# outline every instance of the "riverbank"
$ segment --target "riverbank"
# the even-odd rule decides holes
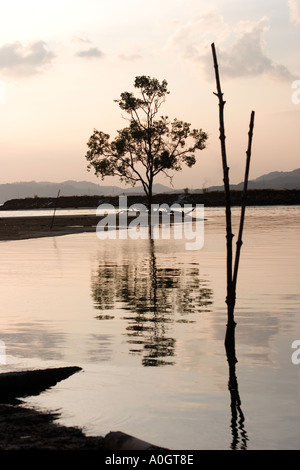
[[[101,204],[110,204],[115,207],[119,207],[119,196],[74,196],[66,197],[62,196],[58,198],[44,197],[39,197],[20,199],[12,199],[5,202],[1,207],[1,211],[27,210],[48,209],[65,209],[96,208]],[[175,203],[184,204],[203,204],[207,207],[220,207],[225,206],[225,195],[223,191],[207,191],[202,193],[175,193],[155,194],[153,197],[153,204],[167,204],[170,206]],[[247,205],[252,206],[275,205],[296,205],[300,204],[300,190],[279,190],[266,189],[262,190],[248,190],[247,197]],[[146,197],[143,195],[133,196],[126,196],[128,207],[137,203],[146,205]],[[242,199],[242,191],[231,190],[231,202],[232,206],[240,206]]]
[[[52,216],[40,216],[30,217],[0,217],[0,241],[18,240],[34,238],[51,237],[95,231],[100,218],[95,216],[56,216],[54,222]]]
[[[104,437],[87,437],[81,429],[73,427],[67,427],[59,425],[55,421],[59,416],[54,413],[38,411],[21,405],[12,405],[2,404],[0,407],[0,450],[100,450],[104,449]]]
[[[34,238],[50,237],[91,232],[96,232],[97,224],[106,216],[88,215],[58,215],[54,218],[51,216],[34,216],[12,217],[0,217],[0,241],[18,240]],[[136,214],[128,214],[122,217],[122,222],[119,222],[119,216],[115,213],[115,228],[124,227],[124,223],[128,225],[136,216]],[[169,214],[171,224],[174,219],[173,215]],[[159,219],[161,223],[162,218]],[[192,218],[190,220],[196,220]]]
[[[113,451],[158,450],[167,450],[119,431],[111,432],[104,436],[87,436],[82,429],[75,427],[69,427],[58,424],[59,413],[47,411],[39,411],[28,407],[23,404],[16,405],[0,404],[0,451],[49,450],[59,451],[63,450],[76,451],[99,451],[106,453]]]
[[[23,399],[29,396],[36,396],[48,389],[54,387],[57,383],[82,370],[80,367],[74,366],[18,371],[14,371],[0,374],[0,450],[135,450],[147,450],[156,446],[118,431],[112,432],[105,436],[88,436],[80,429],[76,427],[68,427],[58,424],[57,420],[60,416],[59,412],[40,411],[25,405]]]
[[[45,198],[38,198],[15,199],[8,201],[1,207],[0,216],[0,241],[16,240],[33,238],[65,235],[89,232],[95,232],[98,223],[102,216],[90,215],[56,215],[55,209],[96,209],[101,204],[109,204],[113,207],[118,208],[120,202],[119,197],[77,196],[75,197]],[[153,204],[161,205],[165,204],[170,207],[174,204],[178,204],[182,207],[188,204],[194,206],[202,204],[206,207],[224,207],[225,203],[224,191],[215,191],[198,194],[166,194],[154,195]],[[247,197],[247,206],[300,205],[300,190],[249,190]],[[50,212],[48,216],[44,216],[5,217],[6,211],[36,211],[46,209]],[[135,204],[142,204],[146,206],[146,196],[127,196],[127,207],[129,208]],[[242,191],[231,191],[231,207],[241,206]],[[116,229],[120,225],[116,216]]]

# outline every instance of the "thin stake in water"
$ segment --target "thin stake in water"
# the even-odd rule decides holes
[[[60,190],[59,190],[56,198],[54,210],[52,219],[50,229],[51,230],[53,226],[55,217],[56,210],[59,196],[60,194]]]

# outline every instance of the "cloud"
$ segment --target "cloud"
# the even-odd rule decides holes
[[[73,36],[72,41],[78,43],[91,43],[91,42],[86,35],[82,35],[80,36]]]
[[[290,15],[290,21],[295,24],[298,25],[300,25],[300,0],[288,0],[288,3]]]
[[[220,55],[218,59],[223,75],[231,78],[236,77],[253,77],[263,75],[276,80],[292,80],[292,75],[284,65],[278,64],[268,57],[265,51],[264,43],[262,37],[263,32],[268,29],[268,19],[265,17],[253,24],[244,22],[238,25],[238,29],[243,31],[229,49],[220,51]]]
[[[211,47],[211,43],[215,42],[218,53],[218,62],[222,72],[222,76],[232,78],[245,77],[266,76],[278,80],[291,80],[293,76],[286,67],[273,61],[266,53],[263,39],[263,35],[269,28],[269,21],[267,17],[261,18],[258,22],[242,21],[230,28],[218,13],[211,12],[195,22],[182,26],[171,38],[168,45],[178,47],[185,58],[203,65],[206,75],[211,79],[214,73],[212,61]]]
[[[46,43],[40,40],[31,43],[25,46],[18,42],[11,43],[0,46],[0,69],[1,71],[10,75],[20,77],[33,75],[39,73],[45,67],[50,64],[55,55],[50,51],[48,51]]]
[[[216,41],[221,44],[228,36],[230,31],[229,26],[225,23],[223,18],[216,10],[210,10],[194,21],[191,21],[177,28],[175,32],[172,34],[167,43],[167,47],[181,47],[185,48],[185,56],[192,56],[197,53],[198,46],[205,47],[212,43],[211,42]]]
[[[124,54],[120,54],[119,57],[121,60],[128,61],[133,61],[138,60],[142,58],[142,55],[138,54],[127,54],[129,55]]]
[[[90,47],[89,49],[80,51],[76,54],[78,57],[85,58],[99,58],[103,57],[104,54],[96,47]]]

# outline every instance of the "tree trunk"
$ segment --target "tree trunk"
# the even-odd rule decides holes
[[[151,179],[149,182],[147,197],[147,201],[148,219],[148,230],[150,239],[154,238],[153,237],[152,215],[152,204],[153,198],[152,189],[153,183]]]

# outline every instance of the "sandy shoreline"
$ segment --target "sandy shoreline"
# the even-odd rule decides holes
[[[98,222],[105,216],[87,215],[59,215],[55,217],[53,224],[52,216],[40,216],[8,217],[0,217],[0,241],[21,240],[26,239],[46,237],[53,237],[65,235],[92,232],[96,232]],[[131,222],[136,216],[127,216],[127,224]],[[115,228],[119,229],[119,221],[117,215]],[[174,221],[170,215],[170,222]]]
[[[0,241],[17,240],[44,237],[50,237],[95,231],[98,223],[101,217],[91,216],[59,216],[61,215],[55,217],[54,224],[51,216],[38,216],[34,217],[30,216],[20,217],[0,217]]]

